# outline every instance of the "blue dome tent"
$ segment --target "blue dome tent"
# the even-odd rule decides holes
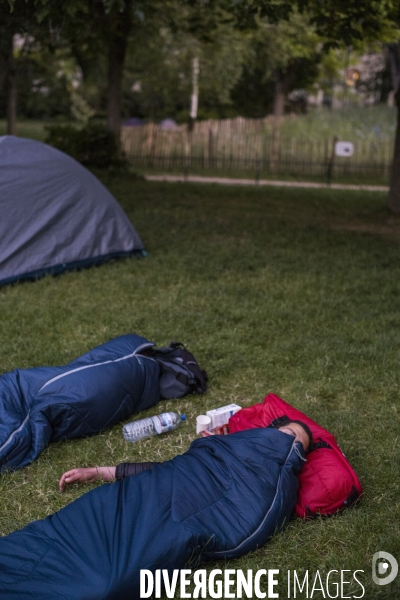
[[[0,143],[0,286],[20,280],[37,278],[46,274],[56,274],[68,270],[92,266],[113,258],[136,254],[145,255],[143,244],[128,218],[116,200],[93,174],[72,158],[56,149],[38,141],[10,136],[2,136]]]

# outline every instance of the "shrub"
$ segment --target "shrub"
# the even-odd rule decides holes
[[[53,125],[46,127],[48,133],[45,142],[68,154],[87,167],[91,169],[105,169],[112,170],[121,168],[126,166],[126,161],[120,158],[118,154],[118,148],[115,136],[112,132],[107,131],[103,125],[97,124],[90,124],[80,129],[70,126]]]

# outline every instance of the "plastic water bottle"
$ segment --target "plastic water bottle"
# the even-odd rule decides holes
[[[181,421],[187,420],[184,414],[180,415],[174,412],[168,412],[154,416],[131,422],[123,426],[123,435],[126,441],[134,442],[144,438],[164,433],[177,428]]]

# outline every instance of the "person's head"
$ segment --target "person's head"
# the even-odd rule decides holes
[[[281,425],[277,428],[282,432],[295,437],[295,441],[300,441],[302,444],[305,452],[312,444],[312,433],[310,429],[307,424],[299,420],[294,420],[292,421],[288,420],[288,422]]]

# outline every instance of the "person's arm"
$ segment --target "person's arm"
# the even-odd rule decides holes
[[[116,468],[115,477],[117,480],[121,480],[127,477],[138,474],[146,470],[150,470],[156,465],[162,463],[156,462],[142,462],[140,463],[120,463]]]
[[[60,491],[64,491],[65,487],[73,483],[92,483],[101,480],[108,482],[114,481],[115,479],[120,480],[124,479],[126,477],[138,474],[145,470],[151,470],[153,466],[161,463],[155,462],[143,462],[141,463],[120,463],[117,467],[113,466],[78,468],[67,471],[62,476],[59,483],[59,487]]]
[[[92,483],[99,480],[108,481],[114,481],[116,476],[115,474],[116,470],[116,466],[105,466],[101,467],[76,468],[68,471],[63,474],[59,482],[59,487],[60,491],[64,491],[65,487],[73,483]]]

